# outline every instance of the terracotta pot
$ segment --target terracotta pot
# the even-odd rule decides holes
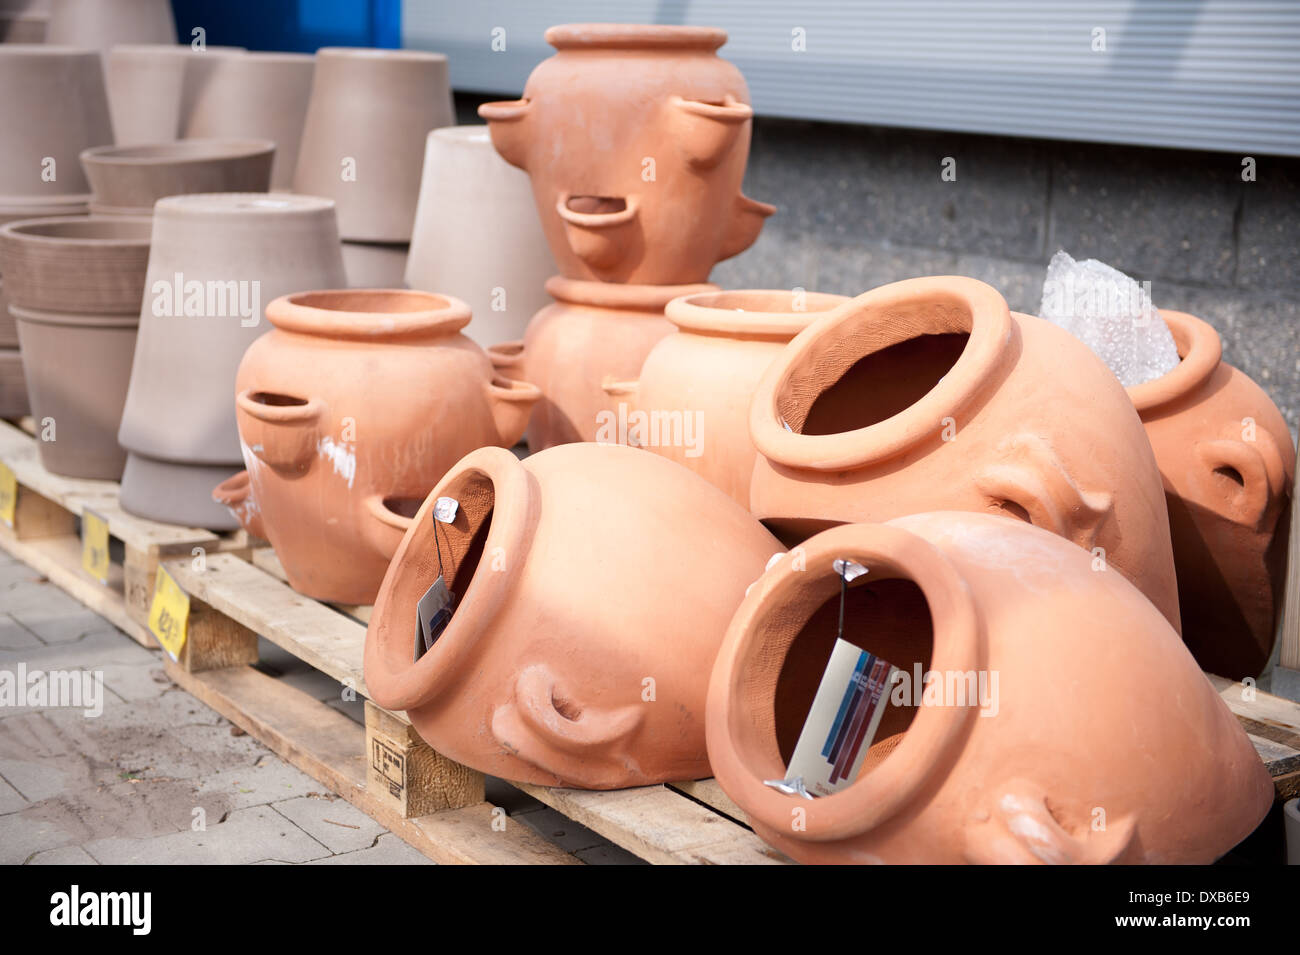
[[[271,189],[287,191],[291,188],[312,82],[315,60],[309,54],[250,52],[236,58],[225,58],[216,62],[201,89],[197,90],[191,112],[182,125],[182,137],[204,139],[258,139],[274,141],[276,148],[271,177]]]
[[[764,374],[751,404],[750,433],[759,453],[751,486],[751,509],[790,543],[835,524],[879,520],[935,509],[1006,513],[1054,532],[1095,553],[1100,566],[1113,566],[1137,585],[1178,629],[1179,614],[1168,519],[1155,458],[1139,419],[1114,375],[1082,342],[1043,319],[1011,313],[1004,299],[989,285],[963,277],[933,277],[896,282],[868,292],[820,319],[796,337]]]
[[[1296,455],[1285,419],[1266,393],[1247,376],[1221,360],[1220,337],[1210,325],[1188,314],[1161,309],[1160,314],[1172,332],[1182,362],[1163,377],[1127,389],[1147,430],[1164,481],[1186,643],[1204,670],[1235,679],[1259,676],[1269,658],[1284,594],[1286,552]]]
[[[676,332],[659,340],[644,362],[638,381],[606,383],[604,391],[620,401],[619,413],[607,420],[611,426],[597,434],[597,441],[642,446],[692,469],[747,508],[756,452],[748,432],[750,402],[762,374],[793,337],[822,314],[850,300],[844,296],[783,290],[711,291],[673,299],[665,309],[665,317],[676,326]]]
[[[90,206],[92,213],[102,215],[151,215],[156,201],[164,197],[184,194],[230,192],[266,192],[269,187],[275,143],[265,140],[186,140],[177,142],[147,145],[99,147],[82,152],[82,162],[94,193]]]
[[[707,746],[717,780],[767,842],[802,862],[963,863],[1210,863],[1251,833],[1272,805],[1272,780],[1242,729],[1157,609],[1118,574],[1095,572],[1089,554],[1038,528],[1000,516],[950,512],[912,515],[883,524],[841,526],[815,536],[768,569],[741,603],[719,652],[708,693]],[[847,588],[844,638],[900,668],[907,679],[892,686],[886,709],[857,779],[842,791],[809,800],[780,792],[764,781],[782,779],[838,631],[841,581],[831,562],[844,558],[868,570]],[[929,671],[938,677],[922,692],[919,676]]]
[[[178,40],[169,0],[50,0],[50,22],[46,42],[77,46],[106,51],[120,44],[141,44],[146,43],[175,44]]]
[[[245,54],[242,47],[207,47],[195,49],[188,45],[156,44],[117,45],[105,54],[105,73],[116,144],[120,146],[155,144],[174,141],[183,134],[198,100],[202,98],[213,74],[220,65]],[[233,138],[267,138],[250,134],[236,134]]]
[[[408,50],[324,48],[317,51],[317,62],[293,184],[294,192],[331,197],[336,201],[342,238],[369,242],[410,243],[426,136],[432,128],[454,124],[447,60],[442,54]]]
[[[375,243],[343,241],[341,247],[348,287],[358,289],[388,288],[397,289],[404,288],[409,245],[402,243]]]
[[[45,42],[50,18],[48,14],[40,13],[6,13],[0,13],[0,43],[41,44]]]
[[[39,452],[45,469],[64,476],[117,480],[126,458],[116,439],[127,388],[149,247],[150,223],[147,219],[96,219],[83,216],[14,221],[0,228],[0,269],[5,275],[10,311],[17,322],[32,415],[37,419]]]
[[[412,288],[444,290],[468,302],[474,317],[465,334],[484,346],[522,338],[530,316],[551,302],[543,283],[557,271],[538,220],[528,176],[503,161],[496,153],[486,126],[456,126],[434,130],[428,136],[418,204],[405,281]]]
[[[470,319],[467,305],[449,297],[397,290],[301,292],[274,300],[266,309],[274,329],[247,348],[236,378],[236,411],[253,500],[292,586],[311,597],[351,604],[371,603],[414,510],[449,467],[469,450],[491,444],[512,445],[520,438],[538,389],[496,376],[484,352],[459,332]]]
[[[725,31],[704,27],[614,24],[577,24],[548,28],[545,39],[559,51],[532,71],[520,101],[484,104],[478,112],[490,125],[494,144],[504,158],[529,173],[542,225],[562,274],[569,278],[660,285],[706,282],[713,265],[750,247],[774,207],[745,198],[740,191],[750,142],[752,112],[747,87],[738,69],[715,54],[726,41]]]
[[[263,318],[263,304],[295,290],[343,285],[344,277],[332,201],[320,198],[285,195],[222,193],[170,197],[158,200],[130,386],[118,438],[129,453],[121,489],[121,505],[130,512],[158,521],[223,530],[239,526],[228,509],[212,500],[212,487],[243,468],[232,393],[238,366],[248,346],[271,327]]]
[[[664,459],[623,447],[576,443],[519,460],[507,450],[485,449],[469,454],[446,475],[424,503],[394,557],[370,621],[365,648],[365,679],[371,697],[382,706],[404,710],[422,737],[442,754],[490,774],[533,783],[607,789],[709,775],[702,716],[709,670],[732,611],[779,544],[742,508],[698,477]],[[442,573],[458,600],[444,633],[413,663],[417,602],[440,574],[438,547],[443,555]],[[433,506],[442,495],[459,502],[453,524],[434,523]],[[684,516],[689,515],[690,535],[680,533]]]
[[[7,211],[22,212],[21,206],[47,206],[54,203],[84,206],[91,190],[78,160],[85,148],[111,143],[113,138],[98,52],[47,45],[2,44],[0,48],[0,128],[0,207]]]
[[[664,306],[676,296],[717,290],[713,285],[661,287],[579,282],[553,276],[544,288],[557,302],[537,313],[530,322],[523,342],[502,343],[488,349],[496,367],[505,374],[531,381],[541,389],[543,397],[534,410],[527,437],[530,449],[535,452],[562,443],[594,440],[609,414],[617,415],[622,396],[607,394],[604,383],[635,377],[653,346],[675,328],[663,315]]]

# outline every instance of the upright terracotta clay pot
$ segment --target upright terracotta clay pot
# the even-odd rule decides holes
[[[1011,313],[1004,299],[990,286],[967,277],[932,277],[892,283],[863,294],[815,322],[797,336],[763,375],[751,405],[750,434],[759,452],[751,487],[751,511],[791,542],[837,523],[876,521],[934,509],[1006,513],[1061,535],[1092,553],[1101,566],[1113,566],[1137,585],[1178,629],[1179,611],[1167,513],[1155,457],[1130,400],[1109,369],[1078,339],[1042,319]]]
[[[184,134],[197,101],[202,98],[213,74],[221,64],[245,54],[242,47],[208,46],[200,48],[172,43],[119,44],[105,52],[105,75],[116,145],[127,146],[172,142]],[[230,138],[268,138],[244,132]],[[211,138],[227,138],[216,134]]]
[[[1147,431],[1164,482],[1184,626],[1182,635],[1203,669],[1235,679],[1259,676],[1270,656],[1284,592],[1286,551],[1296,456],[1284,417],[1264,391],[1246,375],[1222,361],[1220,337],[1209,324],[1189,314],[1161,309],[1160,314],[1172,332],[1182,361],[1165,376],[1127,389]]]
[[[487,126],[455,126],[433,130],[428,136],[411,248],[404,278],[411,288],[443,290],[468,302],[474,317],[465,334],[484,346],[522,338],[530,316],[550,302],[543,283],[557,271],[540,226],[527,175],[503,161],[493,148]]]
[[[450,297],[398,290],[338,290],[296,293],[272,301],[265,311],[274,329],[247,348],[235,382],[237,419],[248,475],[216,490],[219,501],[247,516],[250,496],[262,530],[274,547],[292,587],[309,596],[353,605],[373,602],[388,563],[410,523],[410,515],[449,467],[468,451],[487,445],[512,446],[520,437],[538,392],[534,386],[497,377],[483,351],[459,332],[470,319],[469,307]]]
[[[1273,804],[1272,780],[1242,729],[1158,610],[1119,574],[1096,571],[1088,554],[1055,535],[1002,516],[949,512],[912,515],[883,524],[841,526],[817,535],[772,566],[748,593],[732,621],[712,672],[707,711],[708,752],[717,779],[763,838],[798,861],[827,863],[1210,863],[1251,833]],[[838,632],[841,579],[832,562],[854,561],[867,569],[846,590],[843,638],[900,668],[903,679],[889,688],[888,704],[855,782],[831,795],[805,799],[764,784],[782,779]]]
[[[725,31],[704,27],[616,24],[573,24],[548,28],[545,38],[558,52],[534,68],[520,101],[483,104],[478,113],[489,122],[495,147],[507,161],[529,172],[543,228],[562,274],[571,279],[656,285],[706,282],[714,264],[751,246],[774,207],[745,198],[740,192],[750,140],[752,114],[747,87],[738,69],[715,54],[726,41]]]
[[[50,21],[46,42],[53,44],[64,44],[106,51],[119,44],[174,44],[178,40],[170,0],[50,0]]]
[[[747,509],[756,453],[748,431],[749,407],[755,389],[765,370],[794,336],[822,314],[850,300],[846,297],[798,290],[749,290],[699,293],[674,299],[666,306],[665,317],[676,326],[677,332],[659,340],[644,362],[637,382],[607,382],[605,392],[621,399],[616,415],[606,417],[609,426],[598,431],[597,440],[644,447],[696,471]]]
[[[346,240],[391,243],[410,243],[426,136],[431,129],[454,123],[447,60],[442,54],[409,50],[323,48],[317,51],[315,71],[293,183],[294,192],[330,197],[336,201],[341,235]]]
[[[93,190],[90,212],[100,215],[150,216],[156,202],[163,197],[193,193],[234,192],[265,192],[269,187],[275,144],[267,140],[186,140],[150,145],[97,147],[82,152],[81,160]]]
[[[0,44],[0,147],[0,207],[4,214],[21,214],[25,208],[67,204],[84,208],[91,190],[78,160],[85,148],[112,143],[113,139],[99,54],[94,51],[47,45]]]
[[[196,90],[190,115],[182,123],[182,137],[202,139],[257,139],[274,141],[276,148],[271,176],[271,189],[285,192],[291,188],[312,82],[315,60],[312,55],[293,53],[250,52],[238,57],[217,60],[201,89]]]
[[[0,269],[5,273],[10,312],[17,321],[32,415],[37,419],[41,461],[48,471],[65,476],[116,480],[121,475],[125,456],[116,439],[127,388],[149,246],[149,219],[97,219],[89,216],[14,221],[0,229]]]
[[[365,681],[375,703],[406,712],[421,736],[443,755],[493,775],[539,784],[608,789],[704,776],[710,773],[704,743],[704,701],[712,659],[735,606],[779,545],[744,509],[698,477],[664,459],[625,447],[573,443],[518,460],[508,451],[487,448],[470,454],[448,472],[421,507],[392,561],[365,638]],[[417,603],[440,575],[457,598],[449,622],[430,648],[416,660]],[[434,521],[437,499],[455,500],[454,521]]]
[[[228,509],[212,500],[212,488],[244,467],[232,398],[238,366],[248,346],[271,327],[262,314],[266,302],[300,289],[338,286],[344,281],[333,203],[324,198],[248,193],[177,195],[159,200],[154,217],[153,235],[130,384],[118,437],[128,454],[121,490],[121,506],[132,513],[163,522],[225,530],[239,525]]]
[[[677,296],[717,290],[715,286],[641,286],[567,280],[557,276],[549,280],[544,288],[557,301],[533,316],[522,342],[503,343],[489,348],[494,363],[504,373],[533,382],[541,389],[543,397],[534,410],[527,434],[530,450],[537,451],[562,443],[594,440],[611,415],[617,416],[622,396],[605,391],[605,382],[635,378],[652,347],[675,328],[662,314],[667,303]]]

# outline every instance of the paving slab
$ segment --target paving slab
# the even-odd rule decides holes
[[[313,797],[306,796],[274,803],[271,807],[304,830],[335,853],[349,853],[372,846],[377,838],[388,830],[338,796],[321,794]]]
[[[222,823],[209,820],[205,831],[187,830],[147,839],[110,838],[92,841],[85,845],[86,851],[101,864],[248,864],[266,860],[304,862],[330,855],[330,850],[270,807],[257,806],[231,812]]]

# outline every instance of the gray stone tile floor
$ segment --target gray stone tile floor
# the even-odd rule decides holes
[[[0,705],[0,864],[432,864],[426,857],[170,682],[163,670],[160,651],[144,649],[18,560],[0,552],[0,671],[68,669],[103,672],[103,712],[92,718],[82,708]],[[634,864],[641,860],[499,780],[489,780],[489,799],[506,808],[510,816],[588,864]],[[337,683],[271,644],[263,642],[261,668],[361,721],[362,703],[344,701]]]

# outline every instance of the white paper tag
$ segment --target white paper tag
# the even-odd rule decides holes
[[[435,502],[433,514],[436,520],[446,524],[452,524],[455,520],[458,509],[458,502],[453,498],[444,496],[438,498]]]
[[[417,605],[417,618],[415,632],[415,645],[414,660],[418,661],[429,650],[445,628],[451,617],[454,600],[441,574],[421,598]]]
[[[807,792],[815,796],[830,795],[848,786],[856,780],[887,706],[896,668],[889,663],[842,639],[837,639],[787,770],[787,784],[799,778]]]

